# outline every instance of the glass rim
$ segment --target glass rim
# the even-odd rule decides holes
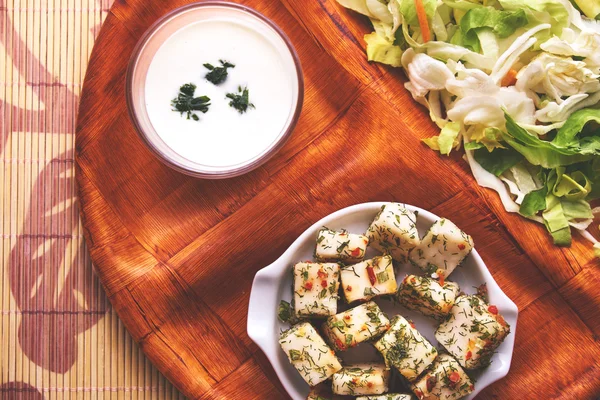
[[[145,31],[136,44],[129,61],[126,74],[126,99],[129,116],[139,137],[148,149],[164,164],[180,172],[190,176],[207,179],[221,179],[239,176],[249,172],[264,164],[282,148],[290,137],[298,122],[303,105],[304,95],[304,77],[299,57],[290,39],[281,28],[270,19],[256,10],[247,6],[227,1],[211,0],[188,4],[174,9],[163,15],[157,20]],[[297,100],[292,117],[274,142],[255,158],[236,167],[224,170],[202,170],[190,167],[168,156],[148,137],[145,126],[138,117],[134,103],[133,83],[134,73],[141,55],[151,37],[171,20],[179,15],[194,9],[215,6],[235,9],[247,13],[263,22],[275,31],[285,44],[294,63],[298,88]]]

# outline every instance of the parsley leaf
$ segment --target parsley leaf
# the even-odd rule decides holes
[[[207,80],[216,85],[223,83],[226,79],[228,75],[227,68],[233,68],[236,66],[224,60],[219,60],[222,66],[218,67],[213,66],[212,64],[208,63],[202,65],[210,71],[204,76]]]
[[[170,101],[174,111],[178,112],[182,115],[186,112],[188,120],[191,118],[198,122],[199,118],[193,111],[198,111],[205,113],[209,110],[210,102],[210,98],[206,96],[194,97],[194,94],[197,86],[191,83],[187,83],[180,87],[178,96]]]
[[[235,109],[241,114],[245,113],[249,108],[256,108],[253,103],[250,103],[249,98],[249,91],[247,87],[243,89],[240,85],[238,88],[238,93],[229,93],[225,96],[230,99],[229,105]]]

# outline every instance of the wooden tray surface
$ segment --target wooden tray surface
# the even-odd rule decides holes
[[[280,152],[264,166],[242,177],[219,181],[192,179],[163,166],[141,143],[128,117],[124,91],[126,66],[136,41],[157,18],[188,1],[182,0],[116,0],[103,27],[91,57],[81,99],[77,132],[76,161],[82,217],[88,246],[102,282],[119,316],[148,357],[187,397],[207,399],[288,399],[264,355],[245,334],[249,293],[254,273],[276,259],[304,229],[325,215],[352,204],[370,201],[402,201],[450,218],[474,237],[476,246],[501,288],[518,304],[520,315],[512,367],[508,377],[485,390],[479,399],[594,399],[600,392],[600,274],[588,244],[578,239],[569,250],[553,248],[544,228],[504,211],[496,195],[476,185],[460,155],[443,159],[421,144],[419,139],[438,133],[425,111],[415,104],[403,86],[405,79],[401,71],[366,62],[362,36],[370,30],[367,20],[343,9],[332,0],[250,0],[242,2],[269,16],[287,32],[301,57],[307,86],[302,116],[292,138]]]

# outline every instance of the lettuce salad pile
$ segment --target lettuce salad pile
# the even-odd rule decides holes
[[[592,209],[590,202],[600,197],[600,55],[600,0],[433,0],[338,0],[339,4],[370,17],[375,32],[365,35],[367,59],[404,69],[409,80],[405,85],[417,102],[428,108],[431,118],[441,129],[440,135],[423,140],[427,145],[445,155],[462,147],[477,183],[498,193],[506,210],[544,224],[558,246],[570,246],[574,229],[594,244],[596,256],[600,256],[600,244],[588,231],[597,209]]]

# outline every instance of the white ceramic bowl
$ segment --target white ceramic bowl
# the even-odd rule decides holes
[[[292,280],[291,267],[298,261],[313,259],[316,236],[319,229],[324,226],[334,229],[344,228],[353,233],[364,233],[384,202],[375,202],[355,205],[338,211],[324,218],[313,225],[300,236],[278,260],[258,272],[255,277],[250,296],[247,331],[250,337],[266,354],[284,387],[294,400],[303,400],[308,396],[309,388],[295,369],[289,362],[286,355],[281,349],[278,342],[280,332],[290,327],[277,319],[277,308],[280,300],[290,301],[292,297]],[[461,266],[452,273],[450,280],[458,283],[463,291],[469,294],[476,292],[474,288],[487,282],[490,303],[495,304],[511,327],[511,333],[497,350],[490,366],[482,370],[474,372],[469,371],[469,375],[476,380],[474,392],[464,399],[473,399],[482,389],[507,375],[510,367],[514,345],[518,313],[518,308],[502,291],[493,278],[477,251],[473,251]],[[439,345],[433,334],[437,324],[434,320],[384,300],[375,300],[389,316],[400,314],[414,321],[417,329],[435,345]],[[377,360],[379,356],[373,346],[365,343],[353,349],[336,353],[344,362],[351,362]],[[440,217],[414,206],[407,205],[408,210],[418,211],[417,227],[421,236]],[[407,273],[420,274],[418,268],[407,264],[398,269],[397,274],[400,282]],[[367,252],[367,258],[377,254],[370,248]],[[452,215],[444,216],[452,221]]]
[[[291,135],[301,113],[304,95],[304,80],[299,58],[293,45],[285,33],[271,20],[252,8],[232,2],[211,0],[187,4],[168,13],[155,22],[144,34],[137,44],[132,54],[127,71],[126,86],[127,102],[130,117],[143,143],[166,165],[188,175],[206,179],[218,179],[234,177],[248,172],[262,165],[281,149]],[[199,22],[212,20],[234,21],[263,37],[280,54],[283,68],[295,76],[291,83],[292,105],[283,128],[270,143],[258,153],[244,161],[236,164],[225,166],[206,165],[186,157],[170,147],[156,130],[149,115],[146,97],[146,80],[154,57],[164,44],[177,32]]]

